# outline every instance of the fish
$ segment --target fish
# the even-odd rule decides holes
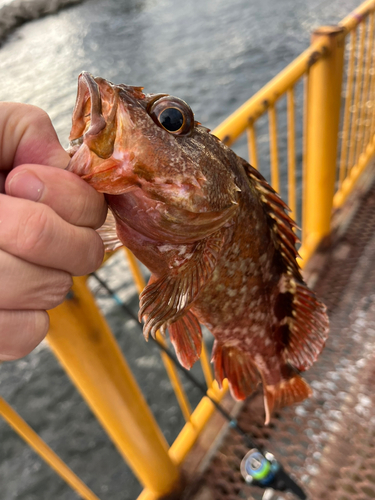
[[[197,121],[189,105],[181,99],[164,93],[145,94],[142,87],[114,83],[83,71],[79,76],[77,98],[72,117],[69,152],[71,159],[67,168],[105,195],[109,208],[109,217],[100,231],[107,251],[125,245],[151,272],[149,282],[140,295],[139,320],[144,320],[143,333],[146,339],[158,331],[165,335],[167,330],[180,364],[188,370],[199,359],[202,347],[202,324],[214,335],[212,355],[215,376],[220,386],[226,378],[233,397],[240,401],[251,395],[262,383],[266,424],[275,409],[302,401],[311,395],[312,390],[300,374],[316,361],[328,337],[329,324],[325,306],[303,280],[298,263],[296,225],[288,214],[288,207],[260,173]]]

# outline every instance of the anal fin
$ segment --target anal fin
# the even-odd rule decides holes
[[[312,390],[305,380],[297,374],[294,374],[291,378],[282,380],[278,383],[274,385],[264,385],[264,400],[266,417],[265,422],[266,426],[269,423],[271,414],[275,409],[290,405],[302,401],[311,396]]]
[[[235,346],[227,345],[215,341],[213,351],[212,360],[214,364],[215,376],[220,386],[225,378],[228,379],[230,390],[233,397],[238,400],[243,400],[254,392],[261,380],[257,367],[248,354],[245,353]]]
[[[202,347],[202,334],[200,325],[194,314],[190,310],[175,322],[169,325],[168,328],[171,342],[175,349],[177,357],[182,366],[187,369],[190,369],[195,362],[199,359]]]

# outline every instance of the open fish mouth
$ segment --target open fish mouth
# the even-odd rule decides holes
[[[115,127],[115,121],[117,106],[118,95],[113,85],[109,82],[101,78],[95,78],[88,72],[84,71],[79,76],[77,97],[72,119],[72,127],[69,138],[70,144],[68,151],[71,156],[75,154],[83,143],[86,143],[92,151],[102,158],[107,158],[113,153],[113,130]]]

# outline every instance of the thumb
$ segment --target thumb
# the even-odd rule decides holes
[[[61,145],[59,141],[48,114],[39,108],[31,105],[16,103],[5,103],[0,103],[0,170],[8,171],[17,166],[25,163],[32,164],[48,165],[60,168],[66,168],[70,158]]]

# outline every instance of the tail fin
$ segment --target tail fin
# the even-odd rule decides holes
[[[242,400],[254,392],[261,380],[259,372],[255,364],[248,355],[242,351],[238,347],[222,344],[215,340],[213,349],[212,360],[214,366],[215,376],[220,386],[226,377],[228,380],[231,393],[235,399]]]
[[[282,380],[275,385],[264,385],[264,400],[266,417],[265,422],[266,426],[269,423],[272,412],[275,409],[290,405],[302,401],[311,396],[312,392],[310,387],[304,379],[297,374],[294,374],[291,378]]]

